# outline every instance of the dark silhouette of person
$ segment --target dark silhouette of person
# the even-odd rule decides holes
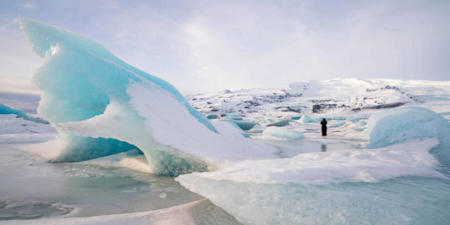
[[[323,120],[319,123],[321,124],[322,136],[327,136],[327,121],[324,117]]]

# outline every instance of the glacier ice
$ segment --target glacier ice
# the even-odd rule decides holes
[[[291,116],[291,120],[299,120],[301,117],[302,116]]]
[[[11,108],[12,107],[9,107],[0,103],[0,114],[14,114],[18,116],[23,117],[27,114],[26,113],[20,110]]]
[[[207,119],[218,119],[218,116],[215,114],[209,114],[211,115],[207,115]]]
[[[271,127],[273,126],[277,127],[281,127],[288,126],[290,121],[291,120],[283,120],[279,121],[276,122],[272,123],[271,123],[265,126]]]
[[[154,173],[172,176],[193,171],[206,171],[218,161],[235,160],[243,160],[249,157],[258,158],[272,157],[275,151],[273,147],[260,144],[253,144],[231,125],[218,122],[214,125],[191,106],[181,94],[168,82],[133,67],[116,57],[102,46],[93,41],[64,30],[32,20],[22,19],[21,26],[36,53],[45,59],[44,63],[34,74],[34,83],[43,91],[37,113],[50,122],[59,132],[63,144],[61,154],[54,160],[61,161],[76,161],[125,151],[136,147],[144,153]]]
[[[245,131],[248,130],[252,129],[256,124],[256,123],[250,121],[238,120],[229,120],[229,122],[236,124],[239,128]]]
[[[227,117],[233,120],[243,120],[242,116],[238,114],[230,114],[228,115],[227,116]]]
[[[373,115],[369,118],[368,124],[368,128],[364,131],[364,135],[368,136],[369,140],[368,147],[373,148],[383,147],[416,139],[437,138],[440,142],[439,146],[431,151],[442,163],[450,163],[450,123],[440,115],[431,110],[420,107],[406,107],[402,108],[384,111]]]
[[[369,147],[373,148],[382,147],[407,141],[413,139],[419,139],[436,137],[442,140],[448,139],[445,137],[450,137],[450,126],[449,122],[436,113],[428,109],[420,107],[405,107],[403,108],[380,112],[370,117],[368,123],[368,127],[365,133],[369,136],[370,142]]]
[[[39,123],[48,124],[48,122],[39,118],[34,117],[29,115],[25,112],[19,109],[12,108],[3,104],[0,103],[0,114],[13,114],[24,119]]]

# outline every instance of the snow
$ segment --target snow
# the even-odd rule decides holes
[[[345,150],[333,152],[319,152],[300,154],[292,158],[280,159],[258,160],[247,161],[235,164],[228,168],[218,171],[185,175],[180,176],[177,180],[183,184],[194,185],[189,183],[194,177],[199,177],[220,180],[228,180],[241,182],[262,183],[322,183],[352,181],[360,181],[371,182],[394,177],[415,175],[416,176],[428,176],[445,178],[445,176],[434,170],[439,164],[437,160],[428,151],[439,144],[437,140],[429,139],[424,141],[415,141],[383,148],[357,151],[353,150]]]
[[[296,118],[301,114],[305,122],[316,122],[324,117],[328,119],[344,119],[341,115],[348,117],[354,115],[361,115],[355,113],[371,113],[376,110],[403,105],[424,105],[439,113],[449,112],[450,96],[450,81],[408,81],[377,79],[340,78],[331,80],[311,81],[305,81],[298,83],[294,83],[285,88],[236,90],[223,93],[216,93],[198,94],[187,96],[191,104],[202,113],[207,114],[213,113],[218,115],[225,114],[240,114],[245,119],[260,124],[264,126],[279,120]],[[314,107],[321,108],[313,112]]]

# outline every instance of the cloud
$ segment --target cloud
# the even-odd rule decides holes
[[[450,53],[450,2],[443,0],[356,1],[350,0],[345,2],[321,0],[289,1],[216,1],[135,1],[126,3],[122,1],[73,1],[39,2],[39,13],[34,13],[29,10],[0,9],[0,20],[21,17],[30,17],[68,29],[98,41],[128,63],[169,81],[186,92],[244,88],[282,86],[294,81],[340,77],[449,80],[450,67],[448,60]],[[37,60],[20,32],[9,25],[0,30],[0,74],[28,77],[41,61]]]

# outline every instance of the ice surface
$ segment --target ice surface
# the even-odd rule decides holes
[[[102,113],[111,100],[125,101],[130,98],[126,94],[127,85],[132,81],[137,82],[147,81],[171,94],[173,98],[177,99],[196,119],[214,132],[214,127],[197,111],[192,108],[181,94],[169,83],[157,77],[150,75],[127,64],[115,56],[96,42],[36,21],[23,19],[21,23],[23,29],[37,54],[46,59],[44,65],[35,73],[34,81],[43,92],[42,100],[39,106],[38,112],[55,123],[60,122],[84,120]]]
[[[57,136],[56,130],[47,124],[43,123],[39,123],[19,117],[14,114],[4,114],[0,116],[0,143],[16,143],[37,142],[41,142],[50,140],[56,138]]]
[[[202,224],[221,225],[226,225],[239,224],[235,219],[213,205],[207,199],[203,199],[188,203],[162,209],[150,211],[107,215],[102,215],[87,217],[82,217],[62,218],[33,220],[32,224],[39,225],[54,225],[58,224],[73,225],[126,225],[130,224],[137,225],[184,225]],[[3,222],[2,224],[9,225],[26,225],[30,224],[30,221],[24,220],[12,220]]]
[[[181,186],[171,178],[151,175],[145,168],[149,167],[143,155],[137,156],[133,153],[128,152],[76,163],[49,163],[45,160],[27,152],[17,150],[20,144],[9,145],[0,144],[0,178],[3,182],[0,186],[0,224],[145,224],[238,224],[234,218],[202,197],[187,190]],[[184,204],[195,203],[191,207],[185,208]],[[187,209],[172,211],[170,207]],[[197,199],[202,201],[194,203]],[[39,218],[35,220],[28,219]]]
[[[230,121],[208,120],[192,107],[188,103],[174,87],[161,79],[145,73],[125,63],[95,42],[68,32],[30,20],[22,20],[22,26],[35,51],[46,60],[33,80],[43,92],[38,112],[58,130],[60,139],[42,146],[50,150],[61,144],[61,150],[53,159],[61,161],[76,161],[98,158],[78,163],[62,163],[47,165],[49,171],[37,170],[32,166],[12,170],[10,162],[5,163],[7,169],[1,172],[6,176],[12,171],[20,175],[37,174],[41,177],[56,176],[60,181],[58,166],[68,175],[94,177],[104,174],[112,175],[112,179],[101,180],[95,193],[109,199],[115,199],[128,193],[139,192],[141,187],[134,186],[116,195],[108,194],[102,195],[104,187],[125,175],[116,167],[127,167],[141,172],[172,176],[193,172],[176,178],[180,184],[209,199],[246,224],[445,224],[449,219],[448,208],[450,184],[446,171],[440,170],[440,163],[448,161],[449,122],[441,117],[448,114],[449,82],[427,82],[380,80],[342,79],[296,83],[285,89],[227,91],[218,94],[192,97],[191,101],[205,114],[227,115]],[[77,219],[41,220],[42,224],[63,222],[71,223],[148,222],[148,214],[135,214]],[[254,137],[289,141],[273,146],[244,137],[248,134],[236,125],[254,126],[248,133]],[[371,116],[377,110],[402,105],[426,105],[436,111],[415,107],[406,107]],[[324,117],[329,120],[329,137],[321,138],[319,121]],[[311,152],[301,143],[303,138],[324,147]],[[343,146],[365,146],[368,140],[369,149],[353,148],[331,150],[332,143],[339,143]],[[16,181],[0,187],[16,190],[4,193],[17,193],[18,187],[27,188]],[[172,194],[151,188],[157,198],[170,199]],[[284,121],[284,127],[266,127],[277,121]],[[115,185],[120,189],[127,181],[122,180]],[[366,128],[366,139],[358,136]],[[24,128],[14,125],[14,129],[22,132]],[[126,151],[109,157],[96,158]]]
[[[242,120],[243,119],[241,115],[237,114],[231,114],[227,115],[227,117],[233,120]]]
[[[320,123],[320,122],[324,117],[327,121],[336,120],[346,120],[346,118],[342,116],[332,116],[312,117],[307,115],[303,115],[301,119],[302,122],[305,123]]]
[[[440,141],[440,145],[432,151],[441,162],[448,163],[450,162],[450,123],[440,115],[428,109],[420,107],[406,107],[402,108],[384,111],[374,115],[369,118],[368,127],[363,133],[368,136],[370,141],[368,146],[371,148],[376,148],[409,141],[415,139],[436,138]]]
[[[291,158],[260,160],[246,161],[232,166],[223,170],[182,176],[178,180],[184,181],[189,179],[189,177],[204,177],[210,179],[258,183],[321,183],[355,181],[362,181],[371,182],[389,178],[412,175],[437,177],[446,178],[434,169],[440,164],[437,161],[428,151],[437,145],[439,141],[430,139],[423,141],[415,141],[378,149],[354,151],[356,150],[346,150],[331,152],[318,152],[299,154]]]
[[[40,100],[40,96],[39,95],[31,94],[11,93],[5,92],[0,92],[0,103],[1,103],[8,106],[12,108],[19,109],[28,113],[36,114],[36,110]]]
[[[266,126],[271,127],[271,126],[280,127],[288,126],[290,121],[291,120],[282,120],[280,121],[279,121],[272,123],[266,125]]]
[[[364,132],[369,136],[370,142],[369,147],[374,148],[386,146],[407,141],[413,139],[433,138],[434,137],[438,138],[442,141],[444,141],[450,137],[450,124],[438,114],[428,109],[420,107],[405,107],[399,109],[384,111],[370,117],[368,124],[368,129]]]
[[[211,115],[207,115],[207,119],[217,119],[218,117],[218,116],[214,114],[209,114]]]
[[[300,154],[292,158],[253,161],[243,162],[220,171],[188,174],[175,179],[190,190],[210,199],[214,203],[223,208],[245,224],[416,224],[443,224],[449,219],[447,202],[449,201],[448,188],[450,184],[446,176],[434,170],[440,164],[428,151],[438,144],[438,140],[414,141],[378,149],[357,150],[353,149],[330,152],[317,152]]]
[[[56,161],[77,161],[125,151],[136,147],[145,153],[154,173],[172,176],[193,171],[206,171],[218,161],[246,159],[250,157],[259,158],[267,158],[273,156],[274,148],[260,144],[253,144],[233,127],[223,123],[214,125],[191,106],[179,92],[166,81],[141,71],[125,63],[95,42],[60,29],[31,20],[22,20],[21,25],[36,53],[45,58],[45,64],[35,73],[34,82],[42,91],[42,98],[37,112],[50,122],[57,129],[61,136],[62,150]]]
[[[408,81],[377,79],[338,78],[331,80],[307,81],[292,84],[288,87],[282,88],[258,89],[247,89],[224,92],[201,94],[188,96],[192,105],[204,114],[240,114],[246,119],[264,126],[275,121],[286,119],[296,118],[300,115],[306,115],[314,120],[308,122],[314,123],[324,117],[337,118],[341,116],[346,118],[361,115],[361,113],[369,113],[389,107],[404,105],[422,105],[438,113],[450,113],[450,81]],[[314,114],[314,107],[321,109]]]
[[[295,183],[283,184],[265,184],[259,183],[237,182],[226,180],[209,179],[201,176],[193,176],[189,178],[183,176],[177,179],[192,191],[196,192],[210,199],[213,203],[226,210],[244,224],[313,224],[318,225],[341,224],[400,225],[420,224],[439,225],[447,224],[450,219],[448,211],[448,203],[450,199],[450,184],[448,180],[418,177],[406,177],[384,180],[377,182],[348,182],[324,185],[299,184]]]
[[[264,130],[262,136],[262,137],[266,139],[281,140],[299,140],[304,138],[304,136],[302,132],[288,128],[284,127],[269,127],[265,129]]]
[[[235,124],[241,129],[245,131],[248,130],[252,129],[256,124],[256,123],[248,121],[238,120],[231,120],[233,121],[229,121]]]
[[[48,124],[48,122],[44,120],[28,115],[27,113],[21,110],[12,108],[7,106],[0,103],[0,114],[13,114],[17,116],[18,117],[25,118],[23,119],[34,121],[34,122]]]

